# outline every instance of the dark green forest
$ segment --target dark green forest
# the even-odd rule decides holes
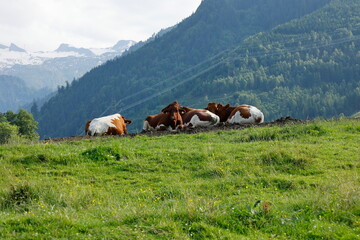
[[[135,131],[139,130],[145,117],[159,112],[163,106],[177,99],[181,104],[193,107],[204,107],[210,101],[234,104],[253,104],[264,112],[266,121],[289,115],[303,119],[311,119],[317,117],[332,118],[341,114],[350,115],[360,110],[360,1],[353,0],[204,0],[194,14],[180,23],[175,28],[138,49],[92,70],[67,86],[59,87],[57,95],[49,100],[41,109],[37,116],[40,134],[43,138],[76,135],[82,134],[84,125],[88,119],[118,112],[134,121],[130,130]]]

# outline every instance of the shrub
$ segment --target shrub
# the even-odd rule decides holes
[[[9,141],[17,136],[18,132],[18,127],[10,124],[11,123],[5,122],[0,122],[0,144],[5,144],[9,143]]]
[[[29,113],[23,109],[20,109],[19,113],[17,114],[13,113],[9,110],[5,115],[7,118],[8,122],[19,127],[19,134],[25,138],[31,140],[35,140],[39,138],[39,137],[36,131],[38,123],[35,121],[31,113]]]

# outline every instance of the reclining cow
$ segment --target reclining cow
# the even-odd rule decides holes
[[[90,120],[86,123],[85,130],[85,134],[90,136],[103,135],[122,135],[127,134],[127,130],[126,125],[131,123],[133,121],[125,119],[124,117],[119,114],[113,114],[113,115],[92,119],[94,120]]]
[[[144,121],[143,126],[143,132],[150,131],[161,131],[166,130],[171,131],[173,132],[183,128],[183,123],[181,115],[182,114],[184,113],[180,106],[177,102],[173,102],[163,109],[162,109],[161,113],[155,115],[151,115],[147,117]]]
[[[215,114],[207,110],[203,109],[194,109],[186,107],[182,107],[183,111],[184,109],[184,114],[182,114],[183,123],[185,128],[205,127],[215,126],[216,125],[220,122],[220,117]]]
[[[220,121],[222,122],[226,122],[232,124],[243,124],[247,123],[256,124],[263,123],[264,121],[264,114],[257,108],[253,106],[247,105],[241,105],[233,107],[232,107],[228,104],[224,106],[221,103],[217,104],[213,103],[209,103],[207,108],[204,108],[216,114],[220,117]]]

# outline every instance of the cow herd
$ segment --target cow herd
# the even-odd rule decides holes
[[[203,109],[195,109],[183,106],[182,106],[177,102],[173,102],[167,106],[158,114],[149,116],[144,120],[142,132],[155,131],[163,131],[165,130],[173,132],[184,129],[190,128],[215,126],[221,123],[236,124],[245,124],[243,123],[258,124],[264,122],[264,115],[258,108],[248,105],[231,106],[228,104],[223,106],[221,103],[217,104],[213,102],[209,103],[207,107]],[[85,128],[85,134],[90,136],[103,135],[120,135],[127,134],[126,125],[131,123],[131,120],[128,120],[119,114],[112,115],[94,119],[87,122]]]

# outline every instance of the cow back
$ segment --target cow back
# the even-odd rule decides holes
[[[253,106],[249,105],[241,105],[234,108],[228,118],[227,122],[230,123],[236,123],[240,124],[245,123],[256,123],[256,124],[264,122],[264,116],[262,112],[257,108]]]
[[[164,113],[160,113],[158,114],[149,116],[144,120],[143,131],[146,131],[157,130],[158,127],[163,125],[165,126],[169,126],[170,124],[170,122],[168,118],[168,115]]]
[[[96,118],[90,121],[88,121],[89,124],[87,134],[92,136],[97,135],[120,135],[127,134],[126,124],[130,124],[131,122],[130,120],[126,120],[124,117],[119,114],[114,114],[112,115],[111,115],[99,118]]]
[[[216,125],[220,122],[220,118],[215,114],[207,110],[203,109],[193,109],[189,111],[182,115],[183,123],[185,127],[210,126]]]

